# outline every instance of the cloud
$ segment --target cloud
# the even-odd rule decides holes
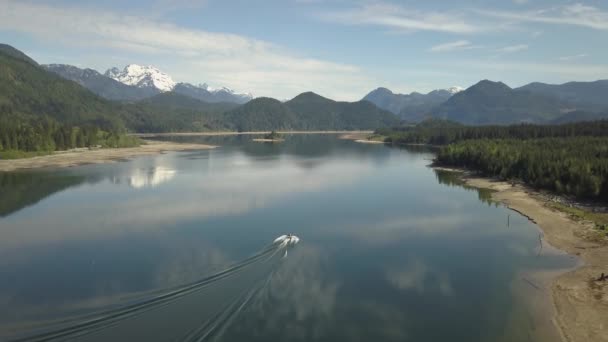
[[[470,41],[464,40],[453,41],[455,42],[446,43],[442,44],[431,47],[429,51],[434,52],[445,52],[457,50],[466,50],[476,48]]]
[[[481,31],[481,28],[469,22],[456,13],[438,12],[426,12],[407,9],[400,6],[380,3],[364,5],[358,8],[324,13],[319,16],[327,21],[350,25],[366,25],[383,27],[388,29],[405,31],[409,32],[418,31],[427,31],[442,32],[460,34],[467,34]]]
[[[517,44],[519,45],[515,45],[507,46],[497,49],[498,52],[505,53],[513,53],[523,51],[528,49],[529,47],[528,45],[524,44]]]
[[[571,25],[584,27],[599,30],[608,30],[608,12],[604,11],[595,7],[578,3],[575,4],[534,11],[503,11],[477,10],[476,12],[487,16],[502,19],[506,19],[514,21],[523,22],[541,23],[561,25]]]
[[[0,12],[0,29],[26,33],[39,39],[63,45],[105,50],[108,55],[139,53],[150,59],[156,58],[166,64],[159,66],[179,81],[202,82],[225,85],[237,89],[255,91],[256,95],[274,96],[288,98],[311,89],[320,93],[343,99],[357,99],[372,83],[356,66],[300,56],[272,43],[235,34],[211,32],[181,27],[161,20],[114,12],[73,7],[50,6],[9,0],[3,2],[3,8]],[[144,59],[132,62],[151,64]]]
[[[584,53],[582,54],[572,55],[566,56],[562,56],[558,58],[559,60],[564,61],[569,61],[583,58],[588,57],[588,54]]]

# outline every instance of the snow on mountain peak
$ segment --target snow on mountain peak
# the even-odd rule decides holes
[[[163,92],[171,91],[177,83],[172,80],[170,76],[162,72],[158,69],[152,66],[143,66],[135,64],[129,64],[121,71],[117,68],[112,68],[106,71],[105,75],[115,80],[127,85],[136,86],[141,88],[148,87],[156,88]]]
[[[216,94],[222,92],[246,98],[252,99],[253,95],[250,93],[238,93],[232,89],[226,87],[222,87],[218,88],[212,87],[206,83],[202,83],[204,84],[199,84],[198,87],[207,91],[213,94]]]
[[[464,90],[465,89],[459,86],[453,86],[447,89],[446,90],[453,95]]]

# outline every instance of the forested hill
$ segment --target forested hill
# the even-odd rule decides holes
[[[568,110],[568,106],[557,99],[547,95],[523,90],[514,90],[503,83],[484,80],[453,96],[431,112],[434,117],[455,121],[466,124],[480,125],[489,124],[506,124],[527,122],[532,123],[548,122],[561,116]]]
[[[311,92],[307,92],[297,96],[291,100],[284,103],[270,98],[257,98],[233,110],[226,113],[225,121],[231,128],[242,131],[261,130],[347,130],[370,129],[395,125],[399,123],[397,116],[387,111],[380,109],[368,101],[348,102],[341,102],[328,99]]]
[[[117,115],[117,107],[112,103],[102,99],[75,83],[61,78],[18,56],[9,55],[0,50],[0,116],[5,117],[15,117],[23,119],[32,119],[47,116],[61,123],[70,124],[93,124],[104,128],[118,129],[124,127]]]
[[[224,130],[229,129],[223,117],[223,113],[238,106],[236,103],[208,103],[183,95],[172,92],[166,92],[141,101],[137,103],[125,106],[125,109],[122,113],[122,117],[128,127],[132,130],[138,132],[167,132]]]

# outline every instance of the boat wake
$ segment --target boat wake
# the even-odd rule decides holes
[[[60,341],[67,340],[90,341],[133,340],[160,341],[164,340],[195,341],[208,341],[217,339],[234,319],[260,291],[267,287],[282,258],[287,257],[287,250],[299,243],[299,238],[291,234],[278,237],[274,242],[253,255],[221,271],[191,283],[157,292],[143,299],[113,309],[71,318],[42,327],[16,337],[13,342],[30,341]]]

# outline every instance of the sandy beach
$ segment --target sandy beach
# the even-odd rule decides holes
[[[584,264],[576,269],[556,276],[548,283],[555,316],[553,320],[559,331],[564,342],[593,342],[608,341],[608,281],[596,281],[602,272],[608,273],[608,239],[602,236],[591,222],[581,222],[573,220],[566,214],[546,206],[547,199],[540,194],[522,185],[508,183],[481,178],[464,177],[465,182],[470,186],[495,190],[492,196],[494,200],[501,202],[511,209],[527,217],[538,225],[544,234],[544,238],[551,245],[572,255],[576,255]]]
[[[179,143],[146,140],[144,144],[138,147],[126,148],[114,148],[90,150],[82,149],[75,151],[61,151],[48,155],[29,158],[9,160],[0,160],[0,171],[12,171],[26,169],[31,169],[49,167],[70,167],[85,164],[106,163],[119,161],[142,155],[149,155],[156,154],[168,151],[183,151],[209,149],[216,147],[214,146],[201,144]]]

